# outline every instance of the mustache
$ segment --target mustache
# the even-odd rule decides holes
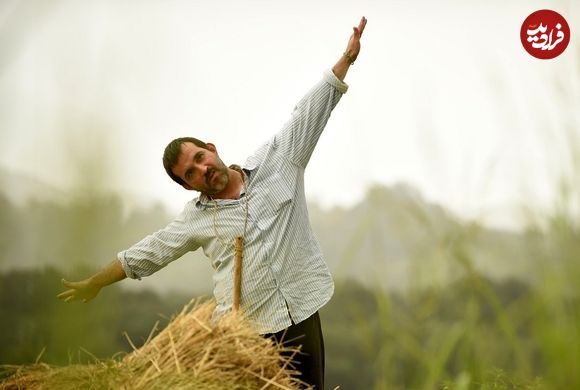
[[[206,184],[209,184],[209,181],[213,175],[215,171],[215,169],[213,168],[208,168],[206,171],[205,176],[204,174],[205,178]]]

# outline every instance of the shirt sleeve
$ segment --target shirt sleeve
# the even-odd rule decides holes
[[[199,246],[193,239],[187,219],[188,215],[188,207],[186,207],[178,217],[164,228],[146,237],[127,250],[119,252],[117,256],[126,274],[129,278],[138,279],[153,274],[173,261],[179,258],[188,252],[196,250]]]
[[[342,96],[348,90],[348,85],[337,78],[331,70],[327,70],[324,74],[322,80],[318,83],[301,99],[291,115],[290,119],[273,139],[274,146],[278,148],[296,164],[302,167],[306,167],[318,140],[334,108]]]

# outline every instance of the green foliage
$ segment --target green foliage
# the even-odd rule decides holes
[[[555,237],[534,235],[535,258],[531,258],[542,270],[534,284],[516,279],[494,280],[486,277],[473,266],[468,249],[470,235],[460,236],[447,257],[463,270],[463,277],[445,286],[414,289],[401,292],[370,291],[347,280],[338,285],[336,296],[323,311],[328,349],[330,377],[345,388],[389,389],[395,388],[430,389],[444,387],[450,389],[537,389],[541,388],[558,389],[580,388],[580,373],[577,369],[580,359],[580,286],[578,277],[580,246],[580,237],[576,232],[568,231]]]
[[[338,285],[336,296],[322,311],[327,349],[330,385],[341,385],[345,388],[389,389],[394,388],[433,389],[445,385],[448,389],[476,388],[503,389],[576,388],[580,381],[580,374],[575,370],[579,345],[578,331],[580,299],[576,297],[565,304],[569,313],[555,312],[553,304],[548,306],[540,286],[531,286],[515,280],[496,282],[478,276],[477,282],[468,277],[442,289],[431,289],[409,294],[383,293],[373,292],[351,282]]]

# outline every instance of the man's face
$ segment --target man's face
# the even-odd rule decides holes
[[[208,149],[201,148],[190,142],[186,142],[181,145],[181,153],[176,164],[172,168],[172,172],[181,178],[185,183],[183,187],[189,190],[195,190],[210,196],[218,194],[224,190],[229,182],[228,169],[219,157],[216,149],[214,145],[209,143],[207,145]]]

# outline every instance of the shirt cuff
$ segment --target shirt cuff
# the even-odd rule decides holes
[[[331,85],[341,93],[343,94],[346,93],[349,87],[345,82],[338,79],[331,69],[329,69],[324,72],[324,80]]]
[[[141,277],[134,273],[128,264],[125,257],[125,252],[123,251],[124,252],[119,252],[117,255],[117,259],[119,260],[126,275],[128,277],[132,279],[136,279],[141,280]]]

